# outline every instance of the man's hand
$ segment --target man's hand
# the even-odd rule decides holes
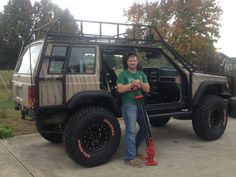
[[[142,81],[138,80],[133,80],[131,83],[127,84],[117,84],[117,90],[119,93],[123,93],[138,89],[142,89],[144,92],[148,92],[150,91],[150,87],[148,83],[143,83]]]
[[[141,87],[140,80],[133,80],[131,84],[132,84],[132,89],[135,89],[133,90],[138,89]]]

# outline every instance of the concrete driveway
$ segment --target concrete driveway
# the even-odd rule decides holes
[[[161,177],[230,177],[235,176],[236,170],[236,119],[229,118],[227,129],[221,139],[211,142],[205,142],[196,137],[192,129],[191,121],[184,121],[172,119],[166,126],[159,128],[152,128],[152,131],[155,138],[156,145],[158,166],[151,167],[145,166],[140,169],[134,168],[124,165],[123,161],[124,151],[123,141],[114,157],[107,164],[92,168],[85,168],[74,163],[65,153],[62,145],[58,145],[52,144],[41,138],[39,134],[34,134],[15,137],[0,141],[0,176],[3,177],[64,177],[106,177],[152,177],[156,176]],[[124,135],[123,131],[124,129],[123,121],[121,121],[122,133],[122,139]]]

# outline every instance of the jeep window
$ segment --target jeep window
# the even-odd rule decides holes
[[[31,45],[30,45],[23,55],[21,56],[23,56],[19,62],[17,67],[16,72],[20,73],[29,74],[34,71],[36,64],[40,56],[41,51],[42,49],[43,43],[39,43]],[[30,68],[31,66],[31,70]]]
[[[52,55],[53,56],[66,56],[68,47],[64,46],[53,46]]]
[[[64,64],[64,60],[62,59],[50,59],[49,68],[49,72],[47,73],[52,74],[59,74],[63,73]]]
[[[167,55],[160,49],[145,49],[147,50],[139,51],[139,60],[144,72],[146,73],[148,81],[150,85],[150,93],[149,97],[146,98],[146,102],[149,104],[160,104],[165,103],[176,102],[180,101],[181,97],[182,97],[181,92],[182,94],[181,85],[181,77],[179,72],[175,66],[169,59]]]
[[[158,68],[165,69],[176,70],[173,65],[173,64],[169,62],[167,58],[163,55],[163,53],[159,51],[154,51],[155,50],[151,51],[141,51],[140,54],[141,54],[140,63],[142,67],[147,67]]]
[[[96,48],[90,47],[72,47],[72,49],[68,66],[67,73],[85,74],[94,74],[95,72],[96,51]]]

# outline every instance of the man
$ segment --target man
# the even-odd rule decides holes
[[[141,124],[139,115],[142,115],[138,112],[141,111],[137,109],[137,105],[135,97],[141,89],[144,92],[149,92],[150,88],[149,84],[148,84],[146,75],[142,72],[137,70],[138,60],[136,53],[130,51],[127,55],[127,62],[128,68],[120,73],[117,79],[117,88],[118,92],[122,94],[122,115],[125,122],[125,163],[133,167],[142,167],[142,162],[141,158],[144,158],[142,154],[138,152],[138,148],[142,143],[144,139],[144,134],[140,127],[136,136],[136,121],[141,128]]]

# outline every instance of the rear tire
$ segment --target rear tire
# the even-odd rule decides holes
[[[87,107],[76,113],[72,117],[67,124],[63,136],[63,143],[66,151],[69,157],[77,163],[87,167],[91,167],[96,166],[102,164],[106,162],[113,156],[117,149],[120,143],[121,132],[119,123],[115,116],[109,111],[103,108],[99,107]]]
[[[225,130],[227,123],[227,116],[226,105],[224,101],[221,97],[214,95],[208,95],[204,97],[196,111],[192,120],[192,122],[193,128],[197,136],[204,140],[212,141],[213,140],[219,139],[223,134]]]
[[[150,120],[150,124],[155,127],[158,127],[163,126],[167,124],[171,118],[172,117],[163,117],[165,118],[152,119]]]

